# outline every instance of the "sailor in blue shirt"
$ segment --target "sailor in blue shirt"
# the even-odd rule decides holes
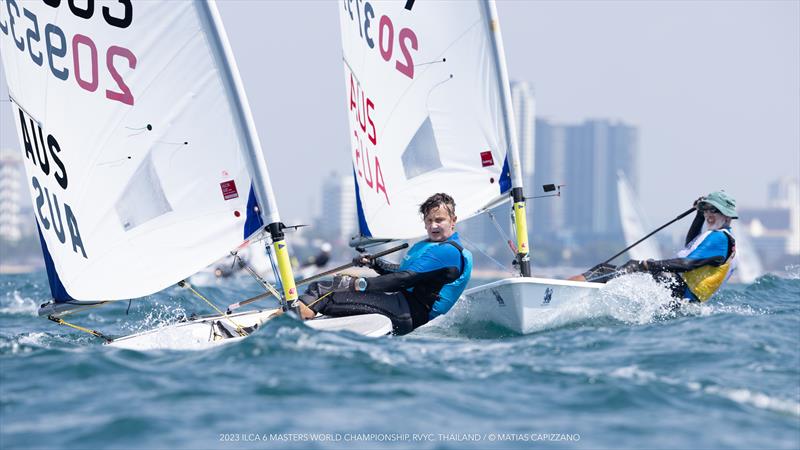
[[[736,251],[735,240],[730,227],[732,220],[738,218],[735,199],[723,191],[715,191],[697,200],[694,205],[697,213],[686,237],[685,247],[672,258],[663,260],[631,260],[619,268],[611,266],[593,268],[581,277],[593,281],[605,282],[609,279],[622,274],[637,272],[649,272],[659,281],[671,288],[673,297],[694,302],[705,302],[724,285],[735,269],[736,261]],[[603,275],[595,276],[602,271],[608,272]]]
[[[380,276],[364,278],[338,277],[331,283],[313,283],[301,298],[301,315],[305,318],[312,318],[317,313],[335,317],[371,313],[384,314],[392,320],[395,334],[405,334],[450,310],[464,290],[470,278],[472,267],[472,254],[462,247],[455,226],[457,220],[454,200],[447,194],[439,193],[428,198],[420,207],[428,238],[414,245],[398,266],[381,259],[371,262],[365,258],[357,258],[356,262],[362,265],[370,265]]]

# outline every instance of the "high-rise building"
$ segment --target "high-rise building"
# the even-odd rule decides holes
[[[566,132],[566,157],[565,182],[568,186],[568,195],[565,194],[565,221],[581,239],[595,239],[599,237],[613,239],[621,237],[621,229],[619,207],[617,197],[617,174],[619,170],[625,173],[634,192],[638,191],[637,155],[638,151],[638,133],[636,128],[620,122],[611,122],[607,120],[590,120],[578,125],[568,126]]]
[[[638,129],[620,121],[600,120],[589,120],[579,124],[558,124],[545,119],[533,119],[533,100],[530,86],[526,83],[514,83],[512,93],[518,133],[526,196],[543,196],[542,186],[546,184],[564,185],[561,197],[532,199],[527,202],[530,235],[534,252],[553,264],[570,254],[568,247],[603,253],[617,247],[624,241],[621,224],[618,194],[618,173],[623,171],[635,195],[638,187]],[[491,221],[477,219],[468,224],[467,230],[469,237],[489,247],[504,244],[500,233]],[[511,229],[506,206],[501,206],[494,212],[501,230]]]
[[[741,225],[751,235],[754,246],[765,261],[766,265],[773,269],[781,269],[786,262],[796,261],[797,257],[800,253],[800,186],[797,179],[787,178],[782,178],[768,185],[768,195],[766,206],[762,206],[753,208],[743,207],[738,208]]]
[[[786,249],[786,253],[790,255],[800,255],[800,184],[796,178],[784,177],[772,183],[768,187],[768,203],[774,207],[787,208],[789,215],[789,234],[787,238]]]
[[[321,197],[322,201],[321,210],[322,216],[318,220],[318,229],[321,235],[334,241],[342,243],[348,242],[350,238],[358,233],[354,181],[352,176],[341,176],[332,172],[329,177],[323,181]]]
[[[536,145],[535,164],[536,170],[533,177],[533,182],[527,191],[530,196],[543,195],[542,186],[546,184],[553,184],[558,185],[565,184],[566,174],[566,127],[562,125],[557,125],[543,119],[536,119]],[[535,212],[532,219],[533,229],[537,235],[547,238],[551,238],[560,232],[564,226],[564,198],[546,198],[530,200],[528,205],[533,204]]]
[[[523,179],[525,183],[530,183],[533,177],[535,166],[535,135],[536,131],[535,122],[535,101],[532,86],[527,82],[512,82],[510,87],[511,93],[520,158]]]

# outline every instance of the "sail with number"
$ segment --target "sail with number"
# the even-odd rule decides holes
[[[213,2],[51,1],[29,2],[2,0],[0,7],[0,49],[32,199],[53,296],[58,301],[117,300],[144,296],[162,289],[200,270],[244,243],[261,226],[279,221],[261,150],[224,30]]]
[[[420,204],[434,192],[447,192],[456,200],[460,220],[471,217],[502,196],[506,198],[514,175],[507,158],[513,143],[504,103],[504,60],[493,35],[498,23],[491,19],[493,4],[478,1],[438,2],[397,1],[391,2],[360,2],[342,1],[339,8],[351,149],[360,231],[363,236],[378,238],[412,238],[423,234],[417,211]]]

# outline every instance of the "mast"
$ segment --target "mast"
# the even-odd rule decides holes
[[[219,68],[226,89],[233,100],[233,113],[238,120],[237,134],[246,149],[245,155],[253,180],[253,188],[259,208],[257,212],[266,229],[271,234],[273,248],[277,257],[281,282],[287,304],[293,303],[298,297],[288,251],[283,231],[284,225],[280,220],[274,195],[269,178],[265,160],[252,115],[244,90],[242,81],[226,34],[214,0],[204,0],[200,5],[201,20],[206,23],[209,34],[209,43],[215,54],[216,59],[220,61]]]
[[[495,68],[498,74],[498,87],[501,93],[500,98],[504,126],[509,146],[507,154],[512,185],[511,192],[516,229],[517,247],[517,260],[519,264],[520,274],[525,277],[531,276],[527,225],[522,172],[514,116],[511,101],[511,97],[503,44],[495,2],[491,0],[482,0],[488,21],[488,25],[494,49],[494,58]]]

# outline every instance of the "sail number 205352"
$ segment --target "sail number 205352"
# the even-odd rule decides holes
[[[100,84],[99,67],[102,63],[98,56],[98,50],[93,39],[86,35],[77,33],[69,39],[60,27],[52,23],[40,24],[36,14],[26,8],[21,7],[17,0],[0,0],[0,16],[0,33],[13,40],[17,50],[28,54],[35,65],[44,66],[46,58],[51,74],[58,79],[64,81],[68,79],[71,71],[75,80],[79,87],[89,92],[96,92]],[[134,97],[129,87],[124,80],[119,68],[135,69],[138,60],[132,51],[124,47],[112,45],[105,50],[105,66],[112,80],[104,93],[107,99],[129,105],[134,105]],[[108,25],[119,28],[126,28],[132,19],[132,5],[130,1],[120,1],[119,11],[114,12],[107,6],[102,7],[102,15]],[[69,9],[74,15],[88,20],[94,12],[93,1],[89,0],[85,9],[78,8],[73,0],[69,0]],[[45,0],[45,4],[52,7],[58,7],[61,0]],[[72,55],[71,68],[67,56],[70,50]]]
[[[377,30],[377,46],[383,60],[390,63],[394,61],[396,70],[409,78],[414,79],[414,64],[411,50],[417,51],[419,44],[417,36],[412,29],[405,27],[396,30],[392,19],[387,15],[383,15],[378,19]],[[345,10],[349,15],[351,20],[357,23],[360,37],[364,39],[369,48],[374,49],[376,45],[372,28],[376,16],[373,6],[369,1],[355,0],[343,0]],[[406,9],[410,9],[407,5]]]

